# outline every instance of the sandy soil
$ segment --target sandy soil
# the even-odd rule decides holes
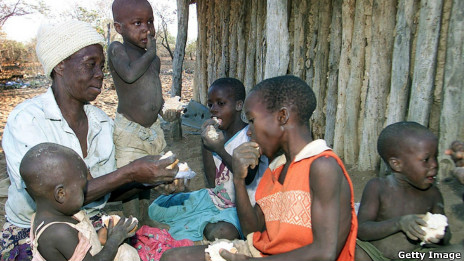
[[[179,141],[175,141],[167,139],[168,146],[165,151],[170,150],[177,154],[181,162],[188,162],[189,166],[198,174],[192,181],[190,185],[191,190],[199,189],[205,186],[205,181],[201,158],[201,143],[199,135],[193,134],[195,130],[183,125],[183,139]],[[452,243],[461,242],[464,238],[464,206],[462,197],[464,191],[464,187],[453,178],[437,183],[443,195],[445,202],[445,211],[448,217],[453,236]],[[46,91],[46,88],[4,90],[0,90],[0,102],[1,106],[0,117],[0,134],[3,134],[3,130],[8,114],[14,107],[25,99],[30,98]],[[112,87],[112,83],[110,79],[105,79],[105,88],[102,93],[93,104],[103,109],[110,117],[114,117],[117,104],[117,97],[115,92]],[[370,172],[360,172],[355,169],[348,169],[352,179],[355,193],[356,202],[360,201],[363,189],[368,180],[374,177],[376,173]],[[169,72],[171,65],[169,59],[162,59],[161,78],[165,98],[169,97],[168,92],[171,85],[171,76]],[[190,100],[192,96],[193,80],[193,74],[184,74],[183,79],[183,88],[182,99],[186,101]],[[7,176],[5,159],[3,154],[3,150],[0,150],[0,180]],[[4,225],[4,205],[7,198],[0,198],[0,226]],[[187,61],[186,68],[193,68],[193,61]],[[118,206],[112,205],[110,210],[117,211]],[[153,193],[154,198],[157,193]]]

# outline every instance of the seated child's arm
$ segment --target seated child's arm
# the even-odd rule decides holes
[[[61,260],[66,261],[72,258],[81,237],[83,237],[77,230],[66,224],[55,224],[46,229],[39,239],[39,251],[45,260]],[[135,227],[136,223],[132,223],[132,219],[125,220],[121,219],[113,228],[111,220],[109,225],[112,229],[108,229],[108,239],[106,244],[100,252],[93,257],[88,250],[83,261],[109,261],[114,260],[119,246],[125,238],[133,236],[135,232],[128,233]]]
[[[215,187],[216,167],[213,158],[212,153],[216,153],[220,158],[221,156],[222,161],[226,166],[233,174],[232,167],[232,157],[225,149],[225,139],[224,135],[221,130],[216,130],[218,135],[215,139],[211,138],[208,134],[209,126],[215,125],[217,123],[212,119],[207,119],[203,124],[201,128],[202,148],[202,152],[205,174],[208,182],[211,187]]]
[[[233,152],[232,163],[234,169],[234,173],[233,177],[234,181],[237,213],[244,236],[252,232],[261,231],[265,228],[264,214],[257,203],[254,208],[251,204],[248,193],[247,193],[245,181],[247,177],[249,168],[254,169],[258,167],[260,154],[258,144],[254,142],[246,142],[237,147]]]
[[[71,258],[79,242],[78,231],[68,225],[64,224],[55,224],[47,228],[40,237],[38,241],[38,249],[40,253],[45,260],[61,260],[65,261]]]
[[[337,260],[337,249],[341,250],[345,244],[346,236],[341,237],[340,229],[347,229],[340,227],[340,219],[342,218],[341,209],[342,209],[340,199],[350,197],[350,192],[346,185],[343,186],[346,180],[342,170],[334,158],[328,158],[322,157],[315,160],[311,166],[310,173],[311,213],[311,221],[313,233],[313,243],[309,245],[281,255],[281,259],[284,257],[289,260],[295,260],[305,256],[305,260]],[[345,222],[351,226],[351,221],[347,219]]]
[[[214,188],[215,186],[216,167],[214,161],[213,157],[212,152],[208,150],[202,145],[202,157],[205,175],[207,180],[207,184],[209,188]]]
[[[118,42],[112,42],[108,48],[108,58],[111,62],[116,72],[121,79],[128,83],[133,83],[143,75],[147,70],[155,59],[156,55],[156,43],[153,35],[147,33],[148,42],[146,51],[141,57],[134,61],[131,61],[125,47],[122,43]]]
[[[363,192],[360,207],[358,214],[358,238],[365,241],[378,240],[399,232],[404,232],[411,240],[417,240],[426,233],[419,227],[426,225],[425,221],[422,218],[423,215],[417,215],[413,214],[394,217],[390,219],[377,221],[378,214],[380,211],[380,197],[382,193],[382,183],[377,177],[368,182]],[[385,209],[382,211],[389,211]]]

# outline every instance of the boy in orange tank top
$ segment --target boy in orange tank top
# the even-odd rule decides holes
[[[316,106],[315,94],[303,80],[293,76],[282,76],[264,80],[252,89],[245,101],[244,110],[249,123],[248,134],[252,140],[242,144],[234,150],[232,165],[233,169],[237,211],[244,236],[250,234],[247,241],[251,255],[271,260],[353,260],[356,241],[357,225],[352,184],[342,162],[327,146],[324,140],[313,140],[308,122]],[[249,168],[256,168],[260,154],[266,155],[272,161],[259,184],[255,195],[256,205],[252,206],[245,188],[245,180]],[[200,259],[201,248],[190,247],[176,253],[178,257],[166,251],[161,260]],[[227,260],[248,260],[250,255],[234,254],[222,249],[219,254]]]

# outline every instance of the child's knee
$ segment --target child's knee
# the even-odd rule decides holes
[[[214,241],[216,239],[230,239],[228,240],[238,239],[240,236],[238,231],[236,227],[230,223],[221,221],[220,222],[207,224],[204,230],[204,235],[206,239],[210,241]]]

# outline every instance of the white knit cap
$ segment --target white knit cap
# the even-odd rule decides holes
[[[104,38],[89,24],[85,22],[75,20],[71,20],[66,22],[52,25],[50,24],[45,24],[40,27],[37,37],[36,52],[37,56],[43,67],[46,76],[50,78],[53,68],[68,57],[84,47],[95,44],[99,44],[103,46],[104,42]]]

